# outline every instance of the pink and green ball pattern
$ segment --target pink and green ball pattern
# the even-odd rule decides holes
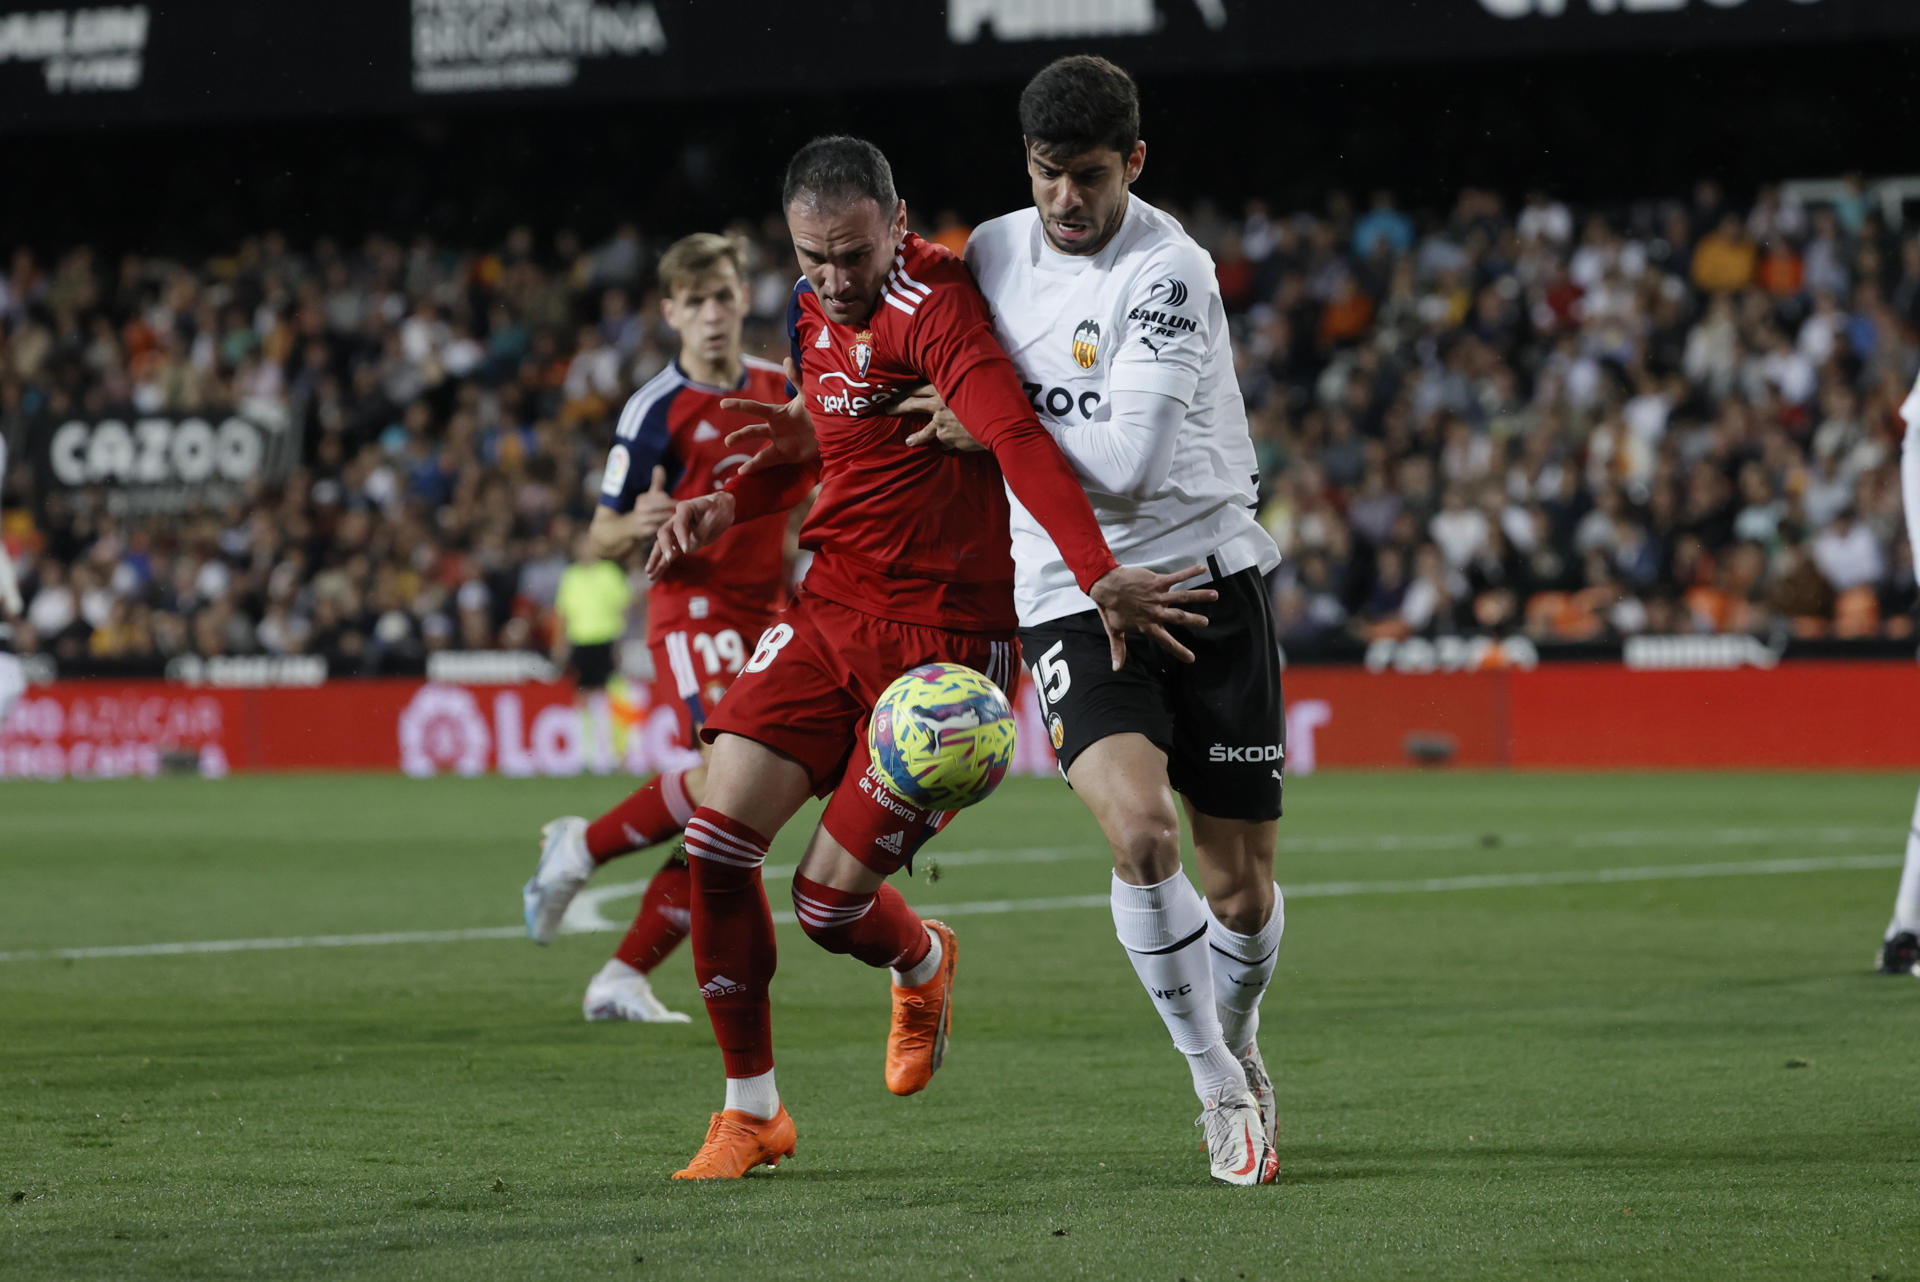
[[[882,782],[899,798],[922,810],[957,810],[980,802],[998,786],[1012,762],[1017,729],[1012,710],[1002,691],[980,672],[956,663],[933,663],[914,668],[892,682],[880,697],[869,723],[868,744],[871,761]]]

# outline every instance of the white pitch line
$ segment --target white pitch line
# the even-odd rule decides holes
[[[1827,871],[1878,870],[1901,866],[1902,857],[1894,855],[1866,855],[1458,876],[1442,878],[1309,883],[1283,887],[1283,893],[1290,898],[1348,897],[1361,895],[1451,892],[1469,890],[1606,884],[1727,877],[1782,875]],[[0,952],[0,962],[139,957],[520,938],[525,934],[519,925],[448,930],[224,940]],[[1104,907],[1110,903],[1107,893],[1074,896],[970,901],[914,906],[922,916],[992,915]],[[794,924],[794,915],[784,912],[773,915],[777,924]]]
[[[398,944],[456,942],[474,940],[525,937],[524,926],[504,926],[435,931],[386,932],[348,935],[323,935],[201,941],[0,952],[0,962],[19,961],[146,957],[197,954],[372,946]]]
[[[945,868],[992,864],[1024,864],[1056,862],[1092,856],[1103,851],[1103,846],[1088,845],[1068,846],[961,850],[943,853],[930,851],[927,861]],[[626,923],[606,918],[601,905],[611,901],[642,894],[651,878],[627,882],[590,885],[581,891],[568,907],[561,924],[564,933],[587,933],[626,929]],[[797,865],[763,865],[762,874],[764,882],[787,880],[797,871]]]
[[[1511,833],[1394,834],[1292,838],[1280,837],[1279,858],[1297,854],[1442,852],[1485,848],[1606,847],[1665,844],[1777,846],[1807,844],[1895,843],[1902,839],[1898,828],[1814,827],[1604,830],[1572,836]],[[927,852],[926,862],[945,868],[973,866],[1061,862],[1105,853],[1098,843],[1061,846],[1018,848],[986,848]],[[626,882],[594,884],[582,890],[569,907],[561,925],[565,933],[589,933],[625,929],[625,923],[607,918],[602,905],[644,893],[648,878]],[[767,865],[762,877],[769,882],[791,878],[796,865]]]

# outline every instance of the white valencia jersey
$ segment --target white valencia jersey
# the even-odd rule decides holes
[[[1280,561],[1279,549],[1254,516],[1257,468],[1235,372],[1227,320],[1212,261],[1171,216],[1131,196],[1121,226],[1107,245],[1091,257],[1062,254],[1046,244],[1037,210],[1031,208],[989,221],[972,232],[964,253],[993,314],[996,335],[1018,369],[1039,420],[1058,438],[1068,426],[1109,420],[1114,390],[1159,393],[1187,405],[1166,483],[1145,499],[1088,491],[1088,498],[1114,556],[1122,563],[1166,571],[1209,560],[1221,577],[1255,566],[1265,573]],[[1024,627],[1094,609],[1040,523],[1010,494],[1016,606]]]

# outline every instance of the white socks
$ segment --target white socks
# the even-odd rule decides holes
[[[903,988],[914,988],[926,983],[936,975],[942,962],[943,950],[939,936],[930,929],[926,929],[932,947],[922,961],[906,971],[895,969],[891,972],[894,983]]]
[[[1920,935],[1920,799],[1917,799],[1913,822],[1907,838],[1905,862],[1897,894],[1894,913],[1885,937],[1890,938],[1902,931],[1910,931]]]
[[[775,1084],[775,1072],[771,1069],[755,1077],[726,1079],[725,1108],[744,1112],[764,1120],[770,1119],[778,1114],[780,1107],[779,1097]]]
[[[1175,1047],[1187,1056],[1196,1094],[1204,1104],[1247,1091],[1244,1070],[1225,1044],[1217,1012],[1207,939],[1209,916],[1204,901],[1181,871],[1153,886],[1133,886],[1113,875],[1110,896],[1116,933],[1169,1032]]]
[[[609,959],[595,976],[595,980],[617,981],[639,977],[644,978],[643,973],[618,957]]]
[[[1208,948],[1217,1012],[1226,1045],[1238,1057],[1246,1054],[1255,1041],[1259,1023],[1259,1005],[1274,972],[1278,947],[1284,932],[1284,900],[1279,887],[1275,883],[1273,910],[1268,920],[1257,932],[1247,936],[1230,931],[1207,909]]]

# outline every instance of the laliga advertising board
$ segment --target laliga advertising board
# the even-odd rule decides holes
[[[72,681],[32,687],[0,728],[0,778],[93,779],[154,776],[169,770],[218,777],[233,771],[369,770],[402,772],[415,777],[496,774],[513,777],[578,775],[586,769],[586,747],[570,684],[529,681],[506,686],[375,679],[296,687],[229,688],[160,681]],[[645,687],[634,687],[634,702],[621,712],[628,729],[623,770],[636,775],[695,764],[695,758],[681,745],[672,709],[652,706]],[[1045,728],[1030,690],[1014,703],[1019,730],[1013,773],[1046,774],[1054,769]]]

